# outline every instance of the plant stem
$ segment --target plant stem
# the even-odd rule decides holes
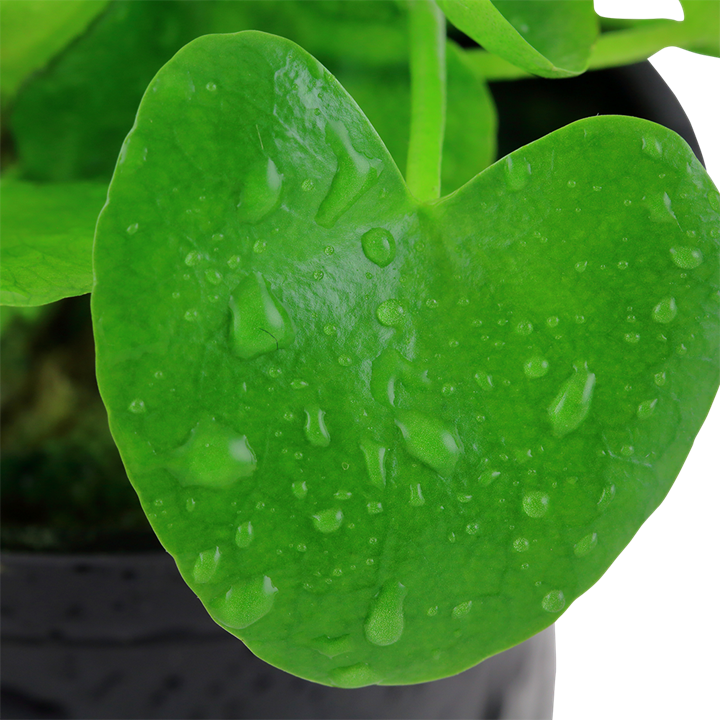
[[[410,135],[406,178],[409,189],[420,202],[431,201],[440,198],[440,179],[445,122],[446,96],[446,29],[444,16],[433,0],[408,0],[410,40],[411,107]]]

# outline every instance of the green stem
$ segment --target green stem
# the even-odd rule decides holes
[[[407,185],[415,197],[422,202],[431,201],[440,198],[440,179],[445,122],[446,96],[446,32],[444,16],[433,0],[408,0],[410,40],[411,116],[407,171]]]

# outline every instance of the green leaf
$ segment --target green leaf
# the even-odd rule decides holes
[[[598,32],[598,24],[591,0],[545,0],[541,3],[524,0],[437,0],[450,22],[489,51],[527,71],[545,77],[567,77],[580,74],[587,69],[591,49]]]
[[[22,2],[11,0],[0,0],[0,7],[0,83],[3,105],[12,98],[23,81],[32,73],[40,69],[72,40],[85,31],[91,21],[105,9],[108,0],[37,0]]]
[[[497,115],[494,101],[486,83],[465,63],[463,52],[454,42],[447,41],[447,102],[441,178],[443,192],[447,194],[457,189],[494,161],[496,154]],[[410,81],[407,67],[370,68],[355,65],[342,67],[336,77],[359,105],[377,131],[399,168],[406,167],[409,136]]]
[[[719,196],[685,142],[663,127],[631,118],[597,117],[574,124],[513,153],[440,202],[417,206],[392,159],[352,99],[316,60],[286,39],[250,32],[197,39],[163,68],[147,91],[112,182],[96,235],[93,305],[99,384],[129,476],[160,539],[215,620],[267,661],[313,681],[345,687],[427,681],[459,672],[545,628],[602,574],[667,492],[692,444],[718,385]]]
[[[720,56],[720,0],[680,0],[684,13],[684,19],[682,25],[685,26],[688,38],[680,47],[696,52],[716,57]]]
[[[3,180],[1,184],[2,200],[0,220],[2,227],[2,246],[0,270],[0,303],[4,305],[23,306],[43,305],[65,297],[80,295],[89,292],[92,286],[92,244],[96,221],[105,199],[107,188],[103,184],[81,183],[50,185],[40,185],[14,180]]]

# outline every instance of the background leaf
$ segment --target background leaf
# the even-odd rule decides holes
[[[72,40],[85,31],[91,21],[105,9],[108,0],[37,0],[22,2],[11,0],[1,0],[0,5],[0,85],[2,89],[2,105],[6,104],[15,94],[22,82],[32,73],[40,69]]]
[[[418,208],[409,197],[396,166],[351,98],[313,58],[287,40],[253,32],[197,39],[155,77],[123,151],[97,231],[93,304],[100,386],[126,467],[155,531],[213,617],[264,659],[306,678],[343,687],[419,682],[455,673],[542,630],[598,579],[667,492],[707,412],[718,384],[719,195],[685,143],[662,127],[631,118],[601,117],[575,123],[511,154],[442,202]]]
[[[104,184],[79,183],[40,185],[14,180],[4,179],[1,184],[2,262],[0,266],[0,301],[3,305],[26,306],[42,305],[66,297],[84,294],[90,291],[92,286],[92,244],[96,220],[104,202],[107,190]]]
[[[586,70],[592,46],[597,36],[598,24],[591,0],[545,0],[541,2],[529,2],[521,0],[437,0],[450,22],[489,51],[529,72],[545,77],[567,77],[580,74]]]

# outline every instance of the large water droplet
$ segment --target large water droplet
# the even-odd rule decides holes
[[[289,346],[294,339],[295,333],[288,313],[272,293],[267,282],[260,273],[255,272],[240,282],[231,295],[229,304],[232,316],[230,335],[232,349],[240,358],[247,360]]]
[[[203,419],[191,430],[188,440],[167,456],[166,466],[183,486],[225,487],[253,474],[257,467],[256,457],[246,437],[212,419]]]
[[[221,552],[219,546],[202,552],[198,556],[193,568],[193,578],[196,583],[206,583],[210,581],[216,572],[221,556]]]
[[[670,249],[671,258],[675,265],[683,269],[693,269],[698,267],[703,261],[703,257],[702,253],[699,249],[686,246],[678,246]]]
[[[344,635],[335,637],[323,636],[317,637],[310,642],[310,646],[318,652],[332,659],[332,658],[354,651],[354,642],[349,634]]]
[[[395,240],[390,232],[383,228],[373,228],[364,234],[361,241],[364,254],[373,263],[381,267],[385,267],[391,263],[395,258],[396,250]]]
[[[386,477],[384,463],[385,456],[387,449],[382,445],[371,438],[363,438],[360,443],[360,447],[364,455],[370,484],[382,489],[386,487]]]
[[[324,421],[325,412],[316,406],[305,409],[306,419],[304,430],[306,438],[311,445],[319,447],[327,447],[330,443],[331,438]]]
[[[251,521],[244,522],[237,529],[235,537],[235,543],[240,548],[247,548],[251,543],[254,538],[254,531]]]
[[[399,581],[387,581],[372,602],[364,626],[365,637],[370,643],[380,646],[388,646],[398,641],[403,633],[404,625],[403,602],[408,590]]]
[[[280,199],[282,187],[282,177],[272,159],[268,158],[246,168],[238,206],[238,218],[241,223],[257,224],[276,208]]]
[[[344,688],[359,688],[365,686],[376,684],[379,679],[378,675],[374,672],[370,666],[364,663],[359,663],[354,665],[332,669],[329,674],[332,681],[337,687]]]
[[[532,172],[529,164],[525,159],[515,155],[509,155],[505,158],[504,169],[505,179],[508,187],[513,191],[517,191],[526,186]]]
[[[536,518],[542,518],[547,512],[549,504],[549,497],[547,494],[540,491],[533,491],[524,496],[522,503],[523,510],[529,517]]]
[[[369,159],[354,148],[345,125],[338,121],[330,121],[326,127],[326,138],[337,158],[337,168],[327,194],[320,205],[315,218],[316,223],[325,228],[332,228],[341,216],[368,190],[376,183],[382,169],[382,162],[377,159]]]
[[[343,514],[341,510],[337,508],[331,508],[320,512],[312,516],[314,526],[319,531],[326,534],[337,531],[341,526],[343,522]]]
[[[664,324],[668,324],[674,320],[677,315],[678,309],[674,297],[665,297],[653,308],[652,315],[652,319],[656,322]]]
[[[559,437],[563,437],[577,428],[585,419],[589,413],[595,382],[595,374],[590,372],[586,362],[581,366],[576,364],[574,374],[563,384],[548,410],[554,434]]]
[[[459,458],[461,451],[461,444],[452,429],[439,420],[427,416],[416,411],[400,411],[395,421],[402,433],[409,454],[442,475],[449,475],[453,470]]]
[[[386,327],[395,327],[401,324],[405,318],[405,310],[402,304],[397,299],[390,299],[380,304],[376,310],[376,315],[379,322]]]
[[[395,401],[395,381],[400,380],[407,389],[419,389],[428,385],[427,372],[422,372],[393,348],[387,348],[372,362],[371,391],[375,400],[381,404],[393,406]]]
[[[544,596],[542,603],[542,607],[545,611],[553,613],[558,613],[564,608],[566,603],[564,595],[561,590],[552,590]]]
[[[578,557],[583,557],[589,554],[597,545],[597,533],[590,533],[579,540],[574,546],[574,554]]]
[[[209,611],[213,618],[221,624],[234,629],[243,629],[253,624],[269,613],[272,608],[277,590],[268,576],[259,576],[252,579],[239,582],[235,584],[221,597],[210,603]]]

